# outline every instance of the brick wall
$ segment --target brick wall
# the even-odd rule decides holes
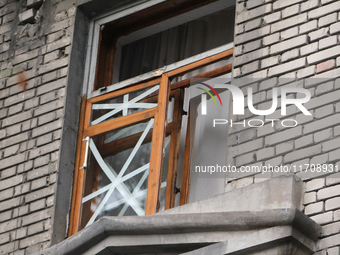
[[[72,29],[74,21],[75,9],[72,1],[54,0],[50,1],[30,0],[25,1],[1,0],[0,5],[0,254],[30,254],[50,246],[54,219],[56,183],[58,176],[59,149],[61,142],[64,112],[66,86]],[[27,86],[25,91],[17,84],[19,75],[24,70],[23,78],[27,79]]]
[[[60,164],[60,154],[69,152],[60,148],[65,129],[65,113],[66,97],[70,85],[68,73],[74,73],[69,65],[75,10],[72,0],[54,0],[48,1],[30,0],[24,1],[0,0],[0,254],[30,254],[50,246],[53,238],[53,226],[55,218],[58,173],[64,169]],[[251,86],[255,95],[255,108],[270,108],[271,90],[273,86],[288,86],[304,87],[310,90],[313,98],[306,104],[313,116],[308,118],[292,107],[288,107],[288,117],[296,119],[300,125],[292,129],[285,129],[278,125],[272,127],[270,122],[261,128],[243,128],[236,126],[230,130],[229,145],[230,164],[239,165],[325,163],[335,163],[339,162],[340,146],[340,46],[339,40],[340,24],[340,2],[336,0],[252,0],[244,1],[237,0],[237,10],[233,77],[260,78],[257,82],[242,84],[244,89]],[[340,238],[340,174],[314,176],[299,175],[305,182],[304,213],[323,226],[323,236],[318,245],[318,255],[339,254]],[[259,174],[240,179],[229,179],[225,190],[241,187],[276,176]],[[28,84],[25,91],[17,84],[19,75],[23,71]],[[279,115],[279,110],[270,117],[276,119]],[[249,112],[245,112],[248,119],[255,117]],[[243,118],[234,118],[237,122]],[[305,79],[312,77],[320,79]]]
[[[301,87],[308,89],[312,95],[312,99],[305,105],[314,116],[304,116],[295,106],[288,106],[286,118],[295,119],[300,124],[293,128],[284,128],[276,123],[273,128],[271,122],[260,128],[247,128],[236,126],[230,129],[229,147],[230,162],[235,165],[258,165],[262,164],[281,165],[292,164],[296,165],[307,164],[339,163],[340,153],[340,39],[340,0],[237,0],[237,8],[236,29],[235,40],[234,77],[243,78],[257,78],[256,82],[240,83],[243,88],[251,86],[255,95],[255,108],[262,109],[269,109],[271,105],[272,86]],[[334,254],[338,255],[340,250],[340,173],[298,174],[305,181],[304,207],[304,213],[323,226],[322,238],[318,244],[318,255]],[[277,175],[275,174],[251,174],[246,178],[239,179],[231,178],[227,180],[226,190],[242,187]],[[280,114],[278,110],[267,118],[278,118]],[[246,120],[256,117],[247,111]]]

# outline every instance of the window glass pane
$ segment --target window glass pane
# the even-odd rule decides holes
[[[122,144],[118,145],[120,146],[124,146],[127,140],[122,138],[132,137],[130,138],[136,137],[137,134],[144,131],[148,123],[147,121],[144,122],[142,122],[134,124],[130,126],[119,129],[114,130],[109,132],[110,133],[105,134],[103,143],[106,144],[119,140],[122,140]],[[172,123],[173,119],[174,103],[175,99],[171,97],[169,100],[168,109],[167,119],[167,123]],[[151,136],[151,130],[150,132],[149,136],[150,134]]]
[[[111,144],[112,148],[106,147],[102,145],[105,136],[101,136],[94,139],[90,139],[89,146],[89,161],[86,171],[85,192],[82,200],[83,208],[82,227],[90,225],[98,218],[105,216],[121,216],[136,215],[140,216],[145,215],[148,177],[151,151],[153,119],[151,119],[144,123],[144,128],[138,127],[142,132],[132,136],[116,140],[117,144]],[[162,176],[160,205],[164,210],[167,172],[170,142],[171,136],[165,138],[165,152]],[[126,141],[117,148],[121,140]]]
[[[219,164],[224,166],[227,162],[227,142],[221,143],[218,141],[227,141],[228,131],[228,126],[213,128],[213,119],[229,119],[229,109],[230,97],[229,92],[221,89],[216,89],[224,106],[220,105],[217,95],[207,87],[202,84],[198,84],[200,81],[214,88],[218,84],[229,84],[231,79],[231,72],[214,78],[206,79],[198,79],[194,78],[190,79],[191,86],[186,89],[184,103],[184,111],[188,111],[190,116],[190,143],[192,156],[190,161],[191,167],[190,198],[190,202],[192,202],[216,195],[224,191],[225,173],[213,175],[195,172],[195,166],[206,166]],[[184,161],[185,146],[187,131],[187,116],[183,116],[181,131],[180,150],[179,157],[177,187],[181,186],[182,180],[182,173]],[[214,96],[217,106],[214,101],[208,94],[207,97],[207,115],[202,115],[201,95],[207,93],[198,87],[208,90]],[[179,195],[176,195],[176,205],[179,205]]]
[[[115,141],[120,140],[124,138],[128,137],[133,139],[132,136],[138,138],[138,135],[136,134],[143,132],[145,129],[148,123],[147,121],[139,123],[126,127],[119,129],[114,130],[106,134],[103,142],[104,144],[108,144]],[[124,143],[128,139],[125,139],[121,141]],[[149,133],[151,136],[151,131]],[[124,144],[121,145],[124,146]]]
[[[119,216],[134,215],[144,215],[145,213],[146,191],[147,187],[148,165],[150,161],[151,143],[149,142],[140,146],[133,159],[127,168],[122,178],[127,178],[121,183],[121,187],[117,187],[111,195],[99,216],[114,216],[121,215]],[[105,157],[105,160],[113,171],[118,175],[123,170],[126,163],[133,150],[133,148],[123,151],[111,156]],[[101,172],[99,178],[98,189],[102,188],[112,183],[105,173]],[[96,202],[96,208],[101,203],[105,195],[103,193]],[[137,187],[139,191],[135,191]]]
[[[159,85],[157,85],[152,87],[146,88],[123,95],[119,96],[100,102],[96,103],[92,105],[92,118],[91,125],[99,124],[101,122],[120,117],[125,116],[148,109],[152,108],[157,107],[157,96],[159,88]]]
[[[233,41],[234,30],[234,8],[228,8],[228,9],[217,12],[186,23],[178,26],[133,42],[122,47],[120,69],[119,80],[121,81],[156,69],[187,58]]]

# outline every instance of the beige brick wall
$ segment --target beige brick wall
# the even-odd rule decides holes
[[[34,0],[21,1],[8,0],[0,2],[0,254],[30,254],[50,246],[52,232],[59,153],[64,113],[66,78],[68,67],[71,38],[74,20],[75,8],[70,1],[40,1]],[[18,75],[21,71],[25,72],[27,87],[25,92],[18,84]]]
[[[271,88],[284,86],[303,87],[311,91],[312,99],[304,105],[314,116],[303,116],[298,109],[287,107],[287,118],[297,119],[299,126],[292,128],[284,128],[276,124],[273,128],[271,122],[260,128],[246,128],[237,126],[230,129],[229,147],[230,163],[236,165],[251,165],[270,164],[274,165],[301,164],[335,164],[340,162],[340,117],[339,113],[340,87],[340,68],[339,64],[340,48],[340,40],[339,36],[340,26],[340,2],[336,0],[267,0],[263,1],[251,0],[246,1],[237,0],[237,10],[235,44],[234,77],[239,78],[259,78],[256,82],[252,83],[253,93],[261,95],[261,99],[254,105],[260,109],[269,109],[268,101],[271,101]],[[318,255],[325,254],[339,254],[340,238],[340,174],[333,173],[303,174],[296,173],[305,181],[304,208],[304,213],[323,226],[322,238],[318,244]],[[252,184],[277,175],[268,173],[264,174],[250,174],[247,178],[239,179],[231,178],[227,180],[226,191]],[[247,112],[246,120],[259,117]],[[272,116],[278,117],[280,113],[278,109]],[[241,82],[238,86],[250,86],[245,84]],[[239,121],[243,119],[239,116],[234,118]]]
[[[60,144],[64,119],[66,87],[75,11],[72,0],[46,0],[40,7],[39,0],[16,1],[12,0],[0,0],[0,254],[25,255],[43,250],[51,244],[55,205],[55,198]],[[340,23],[340,2],[336,0],[237,0],[237,10],[234,58],[234,77],[261,78],[256,83],[242,85],[251,86],[256,97],[255,107],[268,109],[272,86],[289,86],[293,81],[298,81],[296,86],[305,87],[312,93],[312,99],[305,105],[314,117],[306,117],[293,107],[288,107],[287,117],[296,119],[300,125],[292,130],[268,123],[263,128],[243,128],[238,125],[230,129],[229,143],[230,164],[237,165],[327,163],[338,163],[340,153],[340,45],[339,41]],[[319,254],[339,254],[340,238],[340,174],[314,176],[299,175],[305,182],[304,213],[323,226],[323,236],[318,245]],[[226,191],[266,180],[262,177],[275,177],[275,174],[259,174],[240,179],[228,179]],[[17,84],[19,73],[24,70],[27,80],[27,90],[23,91]],[[249,119],[255,116],[248,111],[245,118]],[[279,117],[279,110],[270,117]],[[244,118],[234,117],[238,122]],[[311,77],[322,79],[313,79],[302,80]]]

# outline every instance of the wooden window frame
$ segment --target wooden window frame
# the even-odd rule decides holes
[[[85,170],[82,166],[84,159],[86,144],[85,138],[88,136],[94,137],[105,133],[111,130],[122,127],[138,120],[144,120],[154,116],[155,120],[153,133],[147,196],[146,205],[146,216],[157,212],[159,200],[159,195],[164,143],[167,125],[167,108],[170,92],[176,90],[183,94],[183,89],[190,86],[190,79],[183,80],[176,83],[170,84],[171,79],[221,60],[230,58],[233,53],[233,48],[226,51],[168,72],[152,80],[138,84],[94,98],[86,100],[86,96],[83,96],[80,119],[80,124],[77,149],[77,156],[75,164],[74,185],[70,220],[69,235],[72,235],[78,231],[80,224],[81,207]],[[158,104],[157,109],[153,108],[119,118],[106,121],[102,123],[90,126],[92,104],[110,98],[127,93],[132,89],[149,87],[158,83],[160,81],[160,87],[158,95]],[[182,179],[180,201],[180,206],[188,202],[190,183],[190,128],[188,124],[186,138],[184,160],[182,175]],[[179,142],[180,126],[178,126],[171,131],[175,138],[171,144],[170,157],[173,167],[168,170],[168,180],[173,183],[176,178]],[[231,72],[232,68],[232,64],[228,64],[224,66],[198,75],[191,78],[213,78]],[[166,209],[173,208],[175,200],[175,186],[171,184],[167,185],[166,196]],[[182,117],[181,112],[181,103],[176,106],[174,118],[180,119]]]
[[[96,92],[90,96],[84,96],[82,100],[75,166],[74,179],[68,236],[75,234],[79,230],[81,222],[82,202],[81,202],[84,190],[85,173],[86,169],[81,168],[85,159],[86,144],[85,137],[95,137],[106,133],[112,130],[123,127],[132,123],[154,117],[154,126],[152,132],[151,152],[145,213],[148,215],[156,213],[159,206],[160,187],[163,164],[163,152],[165,137],[167,133],[171,133],[172,138],[170,143],[169,164],[167,180],[165,210],[174,207],[176,191],[175,183],[177,174],[179,151],[179,145],[183,107],[184,89],[190,86],[190,78],[188,78],[175,83],[170,83],[173,79],[195,70],[223,60],[228,59],[233,56],[233,49],[214,51],[188,62],[182,61],[178,68],[167,68],[160,70],[141,82],[137,79],[129,79],[129,83],[125,82],[123,86],[118,86],[112,91],[104,91],[105,94],[100,95]],[[136,90],[150,87],[160,83],[159,91],[156,95],[152,95],[158,97],[158,107],[145,110],[129,115],[105,121],[95,125],[91,125],[91,118],[92,104],[118,96],[123,95]],[[191,159],[190,136],[190,121],[188,121],[185,145],[184,161],[182,168],[182,178],[180,198],[180,206],[188,202],[190,186],[190,163]],[[102,54],[103,44],[101,42],[98,52],[98,56],[97,63],[104,63],[108,67],[103,69],[97,64],[97,77],[105,77],[101,80],[97,78],[94,84],[103,83],[105,87],[109,85],[112,78],[114,48],[105,48],[105,50],[111,54]],[[231,72],[232,68],[232,63],[227,65],[202,73],[191,78],[211,78],[220,76]],[[173,118],[175,123],[167,124],[167,110],[170,94],[175,94],[176,101]],[[108,148],[107,144],[99,149],[104,150]],[[109,37],[111,42],[116,39]],[[208,0],[204,4],[214,1]],[[190,3],[192,0],[187,0],[186,3]],[[101,41],[106,36],[101,36]],[[102,61],[103,56],[105,60]],[[190,8],[196,8],[196,6]]]

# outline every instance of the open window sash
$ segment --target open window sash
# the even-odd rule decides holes
[[[233,53],[232,44],[229,44],[168,66],[162,69],[108,87],[104,94],[99,95],[99,91],[93,92],[88,99],[84,96],[80,123],[74,181],[73,197],[70,220],[69,235],[74,235],[82,226],[82,215],[86,214],[82,204],[94,198],[99,193],[106,194],[96,210],[88,215],[89,220],[85,226],[91,224],[98,216],[102,209],[108,208],[109,192],[120,189],[124,201],[136,211],[137,215],[148,215],[156,213],[159,209],[161,188],[165,186],[162,180],[162,174],[164,155],[164,151],[167,141],[166,137],[170,135],[169,144],[168,169],[166,181],[165,210],[174,207],[176,194],[179,190],[175,187],[178,167],[182,168],[182,181],[180,195],[180,205],[188,202],[190,186],[190,163],[191,153],[189,125],[187,129],[184,160],[182,166],[178,166],[178,160],[180,133],[182,122],[184,88],[190,87],[190,78],[206,78],[215,77],[231,72],[232,64],[227,64],[214,69],[202,72],[175,82],[177,78],[194,71],[221,61],[231,58]],[[148,138],[151,143],[150,161],[136,170],[148,177],[145,205],[144,209],[139,203],[136,196],[141,192],[141,184],[137,183],[135,191],[123,186],[123,178],[127,179],[124,166],[120,171],[113,171],[103,159],[103,154],[109,154],[122,150],[116,146],[136,143],[133,148],[138,149]],[[105,191],[94,190],[91,194],[85,194],[85,177],[91,169],[87,162],[90,152],[111,183],[109,187],[105,187]],[[140,123],[144,123],[144,130],[125,137],[117,137],[118,131]],[[116,138],[106,136],[116,129]],[[129,156],[124,165],[128,165],[131,161]],[[169,110],[172,106],[172,115],[169,119]],[[171,98],[174,98],[175,105],[171,106]],[[120,202],[110,200],[111,205]],[[94,113],[99,110],[101,114]],[[128,97],[131,93],[133,97]],[[99,142],[95,143],[96,138]],[[105,143],[105,139],[109,140]]]

